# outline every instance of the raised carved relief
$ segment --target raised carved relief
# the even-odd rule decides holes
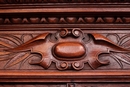
[[[0,24],[16,24],[14,25],[19,24],[114,24],[112,23],[116,24],[127,23],[125,24],[130,23],[130,17],[41,17],[43,18],[36,17],[28,18],[24,17],[26,18],[0,18]]]
[[[124,2],[122,3],[129,2],[130,2],[129,0],[1,0],[0,3],[11,3],[9,4],[14,3],[105,3],[116,2],[120,3]]]
[[[83,65],[85,64],[89,64],[92,69],[95,69],[99,67],[104,65],[108,65],[110,62],[109,60],[103,61],[100,60],[99,57],[100,54],[108,53],[110,57],[115,59],[123,69],[122,61],[123,62],[127,64],[130,64],[130,58],[129,51],[130,53],[129,46],[130,46],[129,42],[130,40],[129,39],[130,35],[124,35],[121,37],[120,37],[117,35],[115,35],[118,39],[116,43],[115,43],[108,39],[111,35],[109,34],[105,36],[101,35],[102,34],[91,33],[85,34],[87,33],[83,33],[83,31],[77,28],[75,28],[71,30],[67,29],[62,29],[55,33],[44,33],[34,37],[31,35],[29,36],[31,40],[27,41],[22,40],[18,37],[11,35],[5,36],[7,35],[0,35],[0,61],[2,61],[9,60],[4,67],[5,68],[7,68],[15,65],[19,63],[23,64],[25,59],[26,60],[30,59],[32,60],[29,60],[29,64],[38,65],[42,66],[43,68],[48,69],[52,63],[52,62],[55,63],[57,69],[62,70],[71,69],[80,70],[87,66]],[[32,55],[33,54],[41,55],[41,59],[37,57],[34,58],[34,59],[31,59]]]

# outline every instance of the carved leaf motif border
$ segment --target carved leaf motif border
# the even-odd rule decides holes
[[[35,36],[31,34],[23,35],[0,34],[0,56],[1,68],[8,69],[15,66],[21,70],[25,63],[29,66],[34,66],[41,65],[38,67],[42,66],[40,69],[43,67],[43,69],[49,69],[52,63],[53,62],[58,70],[81,70],[85,68],[85,67],[89,67],[93,69],[97,69],[100,68],[105,67],[104,69],[108,69],[110,67],[107,67],[113,64],[113,59],[123,70],[127,65],[127,69],[130,65],[130,56],[129,52],[130,46],[130,34],[114,34],[116,33],[107,34],[83,33],[82,30],[78,29],[79,28],[75,28],[71,30],[66,29],[62,29],[58,31],[55,33],[50,33],[48,32]],[[101,59],[99,54],[106,54],[106,52],[110,59],[106,59],[104,55]],[[116,67],[118,67],[117,64]]]

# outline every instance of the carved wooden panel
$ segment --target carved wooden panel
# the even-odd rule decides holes
[[[129,56],[129,51],[130,53],[129,47],[130,39],[129,41],[130,35],[128,34],[119,34],[113,33],[115,34],[109,33],[111,34],[102,33],[104,34],[88,33],[84,33],[81,29],[77,28],[75,28],[71,30],[69,30],[65,28],[57,31],[54,33],[50,33],[48,32],[36,35],[32,34],[22,34],[16,35],[8,34],[1,34],[0,37],[1,50],[0,54],[1,69],[16,69],[15,65],[17,65],[17,68],[22,69],[29,69],[29,67],[33,67],[30,65],[39,65],[43,67],[43,69],[49,69],[53,62],[58,70],[75,69],[75,70],[88,69],[89,66],[93,69],[103,68],[100,66],[104,66],[104,69],[115,69],[113,68],[122,69],[129,68],[130,61]],[[114,42],[113,40],[114,37]],[[112,66],[114,67],[109,67]]]
[[[0,87],[64,87],[112,87],[110,86],[119,87],[129,87],[130,75],[130,11],[130,0],[0,0]]]

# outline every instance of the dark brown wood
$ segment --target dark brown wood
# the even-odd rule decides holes
[[[130,0],[0,0],[0,87],[64,87],[91,87],[89,86],[98,87],[129,87],[130,77],[130,13]]]

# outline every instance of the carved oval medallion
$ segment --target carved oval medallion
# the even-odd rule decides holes
[[[84,54],[85,56],[86,51],[85,47],[80,43],[76,42],[61,42],[63,43],[58,43],[54,48],[54,54],[58,57],[62,59],[62,58],[66,58],[66,60],[70,60],[71,58],[75,59],[76,57],[76,59],[79,58],[81,58]]]

